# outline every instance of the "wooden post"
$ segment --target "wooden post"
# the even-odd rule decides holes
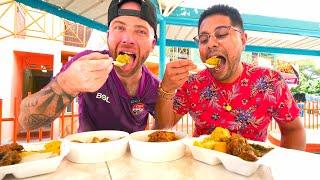
[[[317,100],[317,111],[316,109],[317,113],[317,131],[319,128],[319,111],[320,113],[319,104],[319,100]]]
[[[53,126],[54,128],[53,123],[52,121],[51,126],[50,135],[50,139],[53,140]]]
[[[27,127],[26,138],[27,143],[31,142],[30,141],[30,129],[28,128]],[[30,90],[27,94],[27,96],[30,96],[31,94]]]
[[[39,128],[39,139],[38,137],[39,141],[42,141],[42,134],[43,136],[42,132],[43,134],[43,129],[41,128]]]
[[[31,142],[30,141],[30,130],[31,129],[27,128],[26,139],[27,143]]]
[[[184,118],[182,118],[181,127],[181,131],[184,132],[183,123],[184,125]],[[187,113],[187,115],[188,115],[188,114]]]
[[[71,104],[71,134],[75,133],[74,132],[74,99]]]
[[[64,120],[65,108],[62,112],[61,119],[60,117],[61,131],[61,138],[63,138],[65,133],[64,132],[64,124],[65,118]]]
[[[18,122],[17,107],[17,99],[15,96],[14,101],[14,122],[13,127],[14,125],[13,136],[13,142],[16,143],[17,139]]]
[[[315,103],[316,102],[312,101],[312,111],[311,109],[312,115],[312,129],[315,129],[315,105],[314,107]]]
[[[0,146],[2,142],[2,135],[1,137],[2,133],[2,101],[4,100],[0,99]]]
[[[308,115],[308,127],[309,129],[311,127],[310,123],[311,124],[310,118],[311,120],[310,115],[310,101],[308,101],[308,107],[307,111]]]
[[[188,135],[189,130],[188,132],[189,128],[189,116],[188,114],[186,121],[186,125],[187,123],[186,128],[186,132]]]

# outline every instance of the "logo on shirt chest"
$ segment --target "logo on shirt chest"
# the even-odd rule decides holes
[[[143,112],[144,108],[144,103],[142,103],[139,99],[135,98],[132,98],[130,102],[133,114],[136,115],[141,114],[139,113]]]
[[[102,99],[100,100],[107,102],[105,103],[110,103],[109,98],[110,97],[106,95],[101,93],[97,93],[96,98],[97,99]]]

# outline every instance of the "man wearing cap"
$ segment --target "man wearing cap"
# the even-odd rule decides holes
[[[148,114],[154,115],[154,109],[159,81],[143,64],[155,46],[157,37],[156,32],[157,25],[155,8],[149,0],[112,0],[108,10],[108,24],[107,41],[109,49],[101,52],[88,50],[80,53],[63,66],[61,70],[48,85],[38,92],[29,96],[22,101],[20,111],[19,122],[26,128],[34,129],[49,124],[58,117],[65,107],[77,96],[79,97],[79,127],[78,132],[97,130],[122,130],[130,133],[136,131],[146,129]],[[119,54],[127,54],[130,58],[128,64],[120,67],[113,66],[113,62]]]

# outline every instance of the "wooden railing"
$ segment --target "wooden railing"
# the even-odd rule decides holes
[[[194,122],[189,114],[187,114],[182,117],[182,118],[176,125],[169,129],[179,131],[181,131],[191,136],[193,136],[192,135],[194,128]],[[148,124],[146,128],[147,129],[152,129],[152,128],[154,124],[154,119],[151,115],[150,117],[149,115]]]
[[[59,132],[59,138],[62,138],[69,134],[75,133],[77,130],[78,118],[78,114],[75,110],[75,101],[72,102],[71,107],[71,112],[67,113],[65,109],[58,120],[58,127],[54,127],[57,126],[53,121],[48,129],[40,128],[36,131],[38,134],[37,136],[31,136],[30,130],[27,130],[24,138],[18,137],[19,132],[18,131],[19,128],[17,106],[18,107],[17,101],[18,100],[14,99],[14,117],[10,118],[3,118],[2,113],[3,101],[4,100],[0,99],[0,145],[2,142],[2,128],[3,122],[13,122],[13,135],[12,142],[23,141],[27,142],[34,141],[41,141],[44,139],[54,139],[54,132]],[[318,130],[319,126],[320,102],[318,101],[308,101],[304,103],[299,102],[299,106],[301,109],[300,116],[305,128]],[[189,135],[192,135],[194,128],[194,123],[192,119],[189,115],[186,115],[171,129],[179,131],[183,131]],[[273,120],[268,129],[274,131],[280,130],[277,125]],[[150,115],[147,128],[150,129],[154,123],[154,119]],[[49,137],[43,137],[44,132],[49,132]],[[35,131],[31,131],[34,133]]]
[[[300,118],[303,123],[304,127],[308,129],[314,129],[318,130],[320,125],[319,122],[320,124],[320,101],[313,100],[315,101],[298,102],[298,106],[300,109]],[[268,130],[277,131],[279,130],[277,123],[273,120],[270,125]]]
[[[11,122],[13,123],[12,136],[12,141],[15,142],[19,141],[19,142],[23,141],[27,142],[34,141],[41,141],[45,138],[43,137],[44,129],[45,128],[40,128],[36,130],[33,130],[32,133],[38,132],[37,138],[33,137],[35,136],[31,136],[31,132],[28,128],[24,133],[19,132],[19,126],[18,117],[19,115],[17,111],[18,104],[16,98],[15,98],[13,102],[14,102],[14,117],[7,118],[3,118],[2,113],[3,101],[4,100],[0,99],[0,144],[3,144],[2,140],[3,122]],[[69,118],[71,121],[70,123],[71,131],[73,134],[75,129],[73,125],[75,120],[78,116],[78,114],[74,112],[74,100],[71,104],[71,114],[66,114],[64,110],[59,119],[60,124],[59,122],[60,127],[58,127],[57,131],[59,132],[60,130],[60,137],[64,137],[67,135],[65,131],[65,126],[68,122],[67,121]],[[49,128],[49,135],[46,139],[54,139],[54,132],[55,128],[54,126],[54,122],[52,122]],[[20,138],[21,134],[23,134],[25,138]]]
[[[2,133],[2,99],[0,99],[0,145],[2,142],[2,135],[1,137]]]

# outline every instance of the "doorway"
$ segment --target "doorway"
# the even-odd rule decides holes
[[[14,56],[15,60],[14,62],[13,79],[14,79],[12,91],[12,99],[16,99],[16,105],[12,102],[13,106],[11,108],[15,118],[19,115],[20,110],[20,106],[22,99],[28,96],[28,94],[32,94],[37,92],[47,85],[53,77],[53,64],[54,56],[50,54],[45,54],[29,52],[18,51],[14,51]],[[50,136],[50,126],[43,128],[43,138],[46,138]],[[19,138],[26,138],[26,130],[19,128],[17,134]],[[30,139],[38,138],[38,130],[34,130],[30,132]],[[13,111],[16,107],[16,112]]]

